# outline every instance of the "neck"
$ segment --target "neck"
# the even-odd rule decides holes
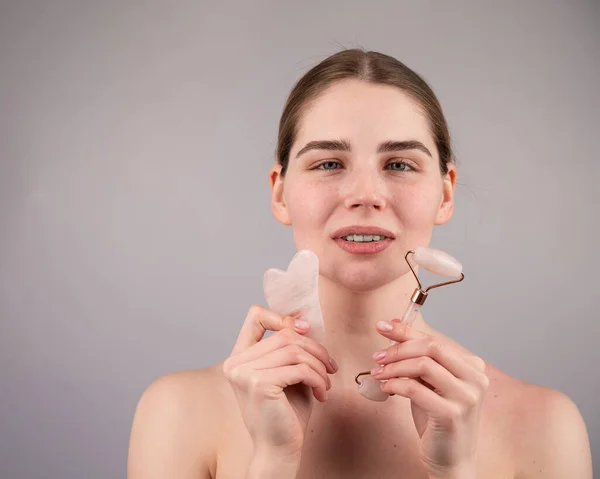
[[[324,345],[339,367],[340,380],[345,384],[354,384],[354,378],[356,374],[372,369],[376,364],[372,357],[373,353],[390,346],[390,341],[376,330],[376,323],[381,320],[386,321],[402,317],[410,302],[410,298],[416,286],[415,280],[410,272],[394,281],[375,290],[364,292],[351,291],[336,283],[322,276],[319,277],[319,292],[325,327],[325,340]],[[419,313],[412,327],[432,335],[434,330],[427,325]]]

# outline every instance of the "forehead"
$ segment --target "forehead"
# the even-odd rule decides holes
[[[436,150],[427,119],[419,105],[399,88],[387,85],[373,84],[356,80],[344,80],[331,86],[309,104],[301,116],[294,150],[299,150],[305,142],[318,139],[348,138],[358,148],[374,148],[380,141],[391,140],[418,140],[424,143],[432,152]]]

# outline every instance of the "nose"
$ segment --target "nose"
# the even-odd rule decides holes
[[[386,188],[382,178],[374,172],[360,171],[356,171],[352,179],[348,178],[348,183],[346,187],[344,202],[346,208],[351,209],[358,207],[363,207],[379,209],[383,209],[387,205],[386,194]]]

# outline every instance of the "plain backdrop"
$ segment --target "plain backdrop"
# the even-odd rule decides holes
[[[271,216],[268,171],[274,160],[279,115],[293,83],[314,64],[342,48],[358,46],[396,56],[431,83],[444,108],[454,139],[459,169],[455,217],[435,231],[432,246],[448,251],[464,264],[465,282],[435,291],[423,312],[426,321],[501,369],[522,380],[558,389],[573,398],[586,421],[596,462],[600,461],[600,383],[598,242],[600,3],[592,1],[390,1],[386,2],[172,1],[2,1],[0,5],[0,474],[1,478],[124,478],[131,421],[139,396],[154,379],[171,371],[207,367],[228,357],[250,304],[263,304],[262,275],[268,267],[285,268],[295,251],[290,230]]]

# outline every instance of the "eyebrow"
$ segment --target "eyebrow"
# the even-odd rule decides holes
[[[318,140],[309,142],[297,153],[296,158],[309,151],[314,150],[339,151],[352,152],[351,146],[349,141],[345,139],[340,140]],[[419,150],[427,154],[428,156],[433,157],[428,148],[422,143],[416,140],[395,141],[391,140],[378,144],[377,153],[383,153],[410,150]]]

